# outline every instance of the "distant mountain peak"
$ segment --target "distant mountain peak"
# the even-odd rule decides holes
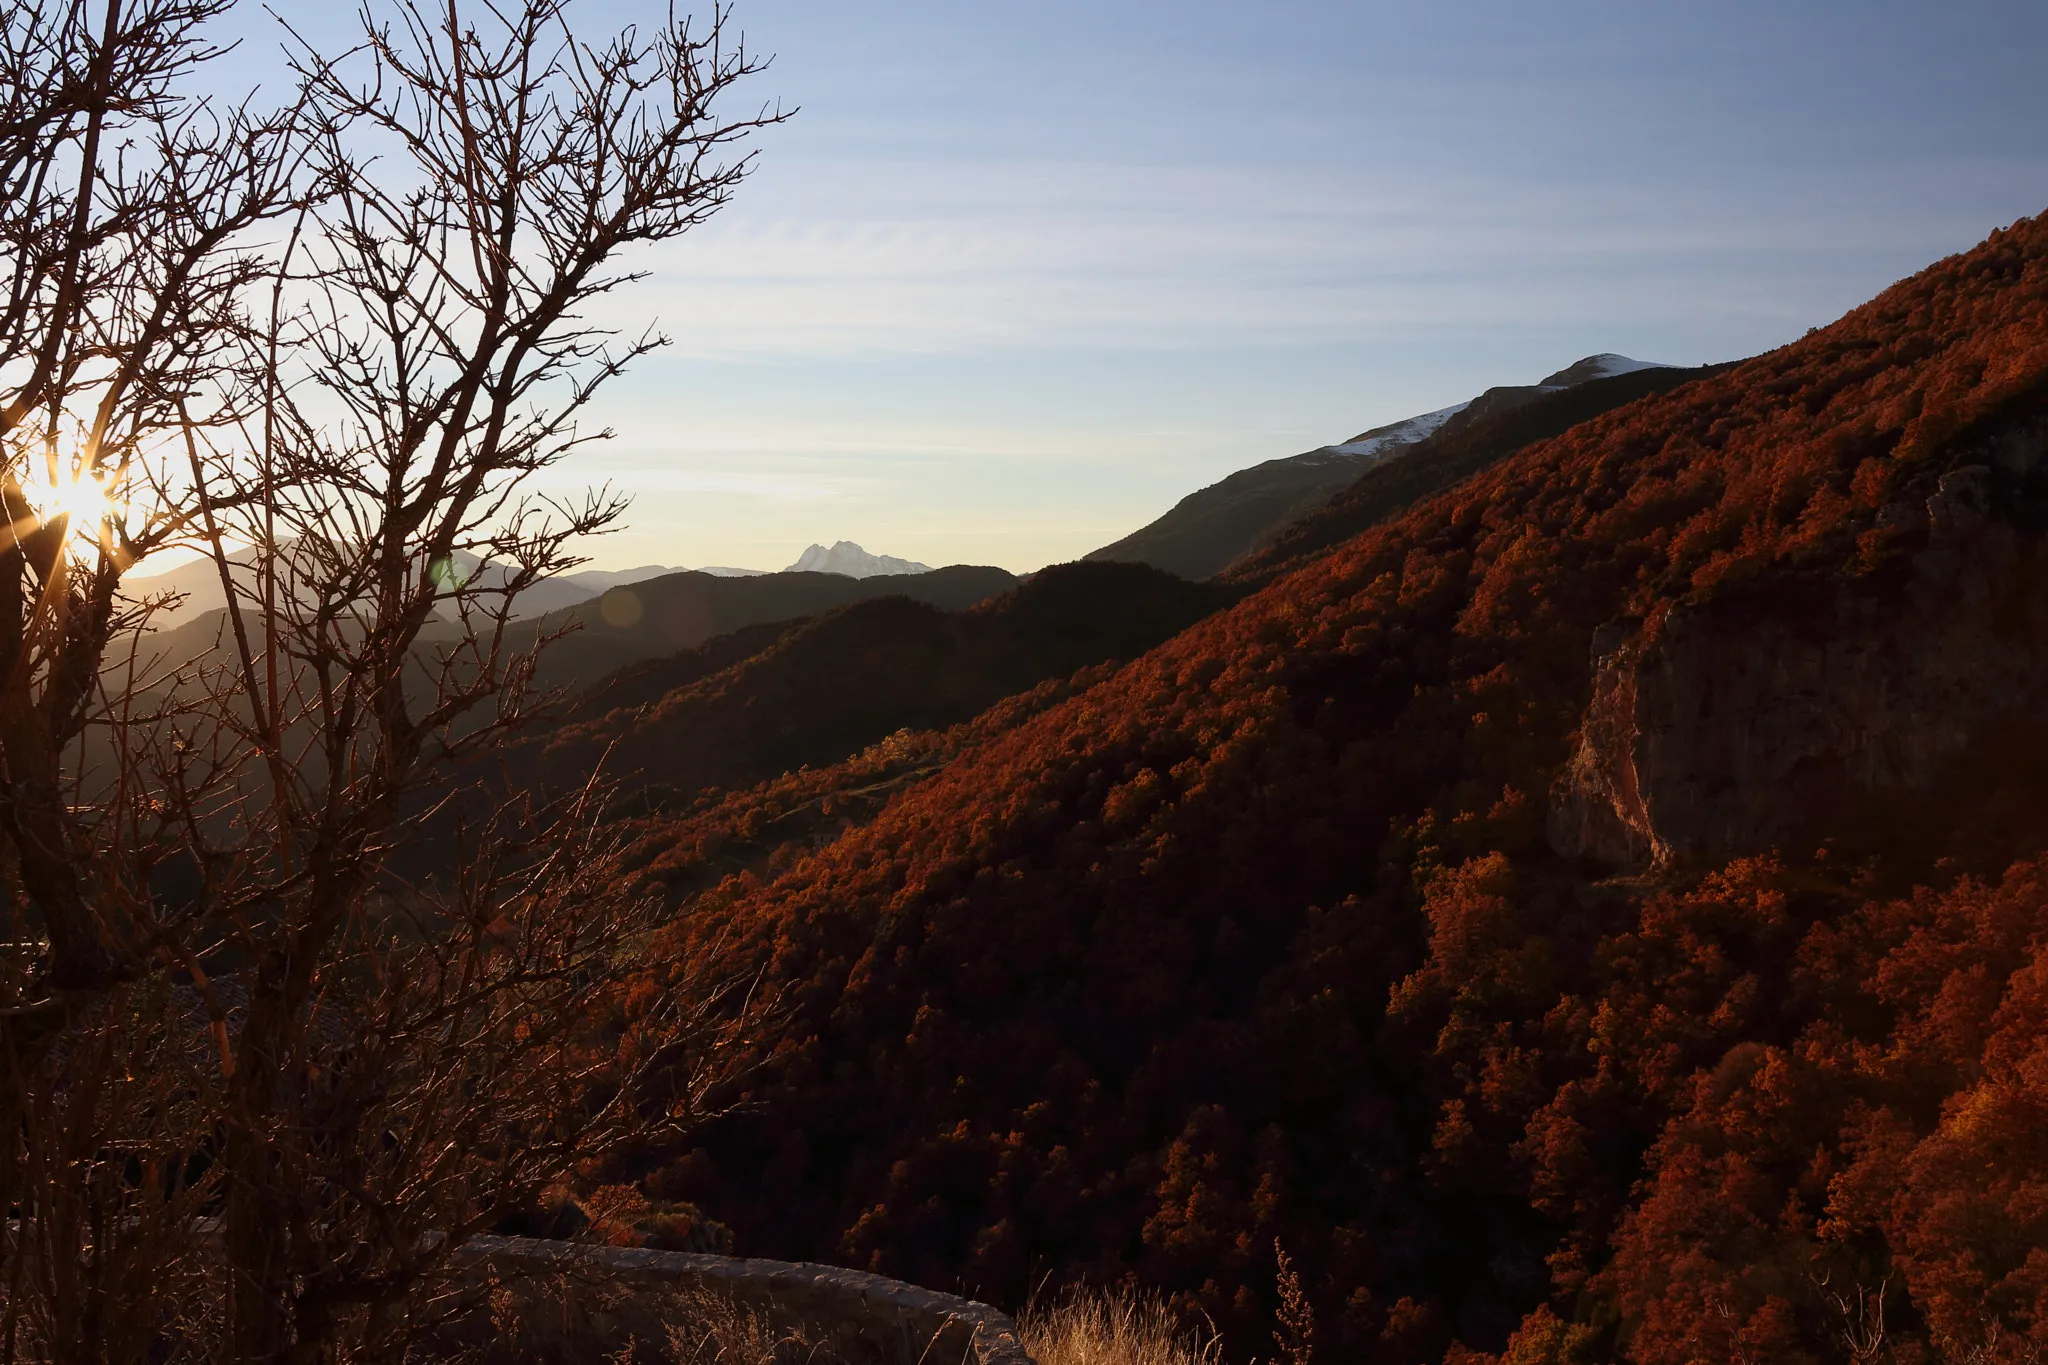
[[[886,575],[919,574],[931,572],[931,566],[893,556],[872,554],[854,542],[842,540],[828,548],[821,544],[811,544],[786,572],[812,572],[835,573],[858,579]]]
[[[1584,358],[1540,381],[1539,387],[1561,388],[1643,370],[1673,368],[1663,363],[1641,361],[1615,353],[1601,353]]]

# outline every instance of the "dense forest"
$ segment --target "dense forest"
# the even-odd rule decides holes
[[[641,861],[678,908],[617,1026],[657,1032],[668,977],[736,956],[779,1010],[729,1114],[694,1142],[590,1175],[707,1210],[752,1254],[831,1260],[1013,1304],[1063,1282],[1135,1279],[1214,1319],[1243,1357],[1270,1350],[1278,1256],[1301,1270],[1319,1358],[1411,1362],[2024,1360],[2048,1347],[2048,753],[2041,611],[2048,500],[2048,220],[2023,221],[1790,346],[1615,409],[1520,450],[1391,520],[1317,553],[1132,662],[1049,682],[955,729],[903,733],[848,760],[636,819]]]

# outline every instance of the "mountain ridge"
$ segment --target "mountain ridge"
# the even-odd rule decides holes
[[[1199,581],[1221,573],[1230,563],[1257,550],[1375,465],[1426,450],[1432,440],[1453,435],[1473,422],[1537,400],[1560,389],[1617,374],[1668,368],[1608,353],[1585,358],[1538,385],[1496,387],[1462,403],[1362,432],[1346,441],[1250,466],[1184,497],[1162,517],[1083,558],[1147,563]]]
[[[628,793],[658,786],[665,802],[686,804],[707,788],[753,785],[799,767],[827,767],[900,731],[942,729],[972,720],[993,705],[1051,679],[1135,656],[1242,595],[1231,586],[1191,584],[1148,566],[1077,563],[1050,567],[996,596],[962,609],[948,610],[901,595],[878,596],[840,606],[807,621],[755,627],[664,660],[650,660],[588,692],[574,717],[524,754],[506,760],[524,786],[572,783],[608,755],[607,777]]]
[[[919,574],[856,579],[845,575],[807,572],[725,576],[696,571],[669,572],[612,586],[597,595],[584,594],[542,613],[513,617],[505,644],[512,651],[525,650],[544,637],[553,637],[537,661],[533,682],[540,688],[601,689],[642,662],[700,648],[736,632],[751,631],[764,647],[774,636],[761,637],[760,628],[793,623],[854,602],[898,594],[943,610],[963,610],[1013,589],[1020,579],[998,567],[954,565]],[[156,668],[171,667],[204,656],[223,645],[227,619],[225,607],[191,613],[145,638],[143,656]],[[422,632],[419,643],[425,650],[461,638],[458,626],[445,621]]]

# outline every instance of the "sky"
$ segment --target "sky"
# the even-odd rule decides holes
[[[616,434],[547,475],[560,490],[608,481],[635,499],[624,529],[586,546],[594,565],[785,567],[810,543],[851,539],[880,554],[1029,571],[1114,541],[1225,473],[1546,374],[1595,351],[1688,365],[1757,354],[1826,323],[1898,279],[2048,205],[2048,10],[2039,0],[1724,0],[1683,6],[1659,0],[1351,0],[1089,0],[737,0],[733,21],[773,64],[735,94],[797,110],[759,139],[758,170],[720,217],[632,262],[649,276],[618,300],[620,322],[658,324],[674,343],[610,387],[595,415]],[[588,35],[661,17],[666,0],[576,0],[571,19]],[[342,11],[280,0],[279,9],[316,27]]]

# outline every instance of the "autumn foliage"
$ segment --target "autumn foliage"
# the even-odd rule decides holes
[[[1998,838],[1967,838],[1988,810],[2046,810],[2027,764],[1987,769],[1975,791],[1907,807],[1913,839],[1767,848],[1715,866],[1603,869],[1565,860],[1546,843],[1545,810],[1589,699],[1591,642],[1601,627],[1803,576],[1885,586],[1926,538],[1923,504],[1942,475],[2048,423],[2048,221],[2030,220],[1926,271],[1802,342],[1588,421],[1343,544],[1118,670],[1081,678],[894,769],[886,802],[718,880],[700,857],[648,981],[713,952],[746,956],[785,1009],[738,1110],[692,1149],[642,1153],[646,1175],[732,1224],[745,1251],[839,1261],[1016,1304],[1047,1282],[1135,1280],[1210,1315],[1244,1357],[1271,1347],[1278,1246],[1297,1268],[1326,1358],[1406,1362],[2016,1360],[2048,1347],[2048,823],[2003,818]],[[1995,513],[2031,546],[2048,517],[2041,477],[2021,470],[1997,484]],[[648,824],[649,859],[679,866],[719,837],[709,804],[685,821]],[[729,816],[760,796],[721,796]]]

